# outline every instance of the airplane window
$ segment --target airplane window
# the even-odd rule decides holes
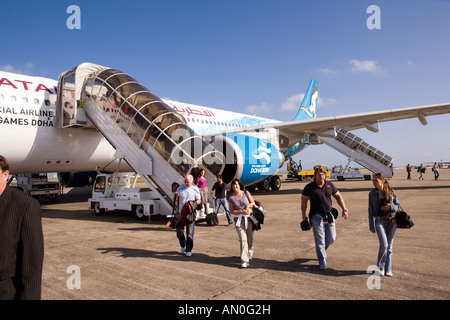
[[[28,103],[28,98],[27,97],[23,97],[22,100],[23,103]]]
[[[39,99],[34,99],[34,103],[37,104],[39,104],[39,102],[40,104]]]
[[[46,99],[45,101],[45,105],[48,106],[50,106],[50,101]]]
[[[16,101],[17,100],[15,96],[12,96],[10,97],[11,101]]]

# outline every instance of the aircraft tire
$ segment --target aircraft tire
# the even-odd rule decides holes
[[[271,177],[270,182],[271,189],[275,191],[280,189],[281,187],[281,180],[279,176],[276,175]]]
[[[269,191],[270,187],[270,183],[268,179],[265,180],[258,183],[258,189],[262,191]]]

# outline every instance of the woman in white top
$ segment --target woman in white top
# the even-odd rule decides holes
[[[238,179],[234,179],[231,184],[231,189],[232,195],[229,199],[229,205],[230,213],[236,217],[234,217],[235,225],[240,241],[240,253],[242,263],[241,267],[245,268],[249,266],[249,262],[252,258],[253,252],[253,224],[249,218],[251,210],[255,203],[252,197],[248,191],[244,191],[244,186]]]

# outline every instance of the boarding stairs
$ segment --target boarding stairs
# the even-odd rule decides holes
[[[208,185],[212,186],[217,175],[222,173],[225,165],[224,155],[188,127],[184,118],[173,110],[129,75],[117,70],[89,63],[83,63],[77,67],[61,74],[58,82],[57,125],[62,128],[71,127],[89,129],[95,126],[116,150],[116,158],[124,159],[134,171],[143,178],[148,187],[160,195],[161,205],[160,214],[170,216],[172,212],[173,200],[172,184],[175,182],[182,186],[186,174],[204,168]],[[68,110],[73,114],[68,114]]]
[[[320,137],[321,140],[327,145],[348,157],[349,161],[348,165],[352,160],[374,173],[382,173],[385,177],[390,178],[392,177],[392,167],[391,167],[393,158],[387,155],[376,148],[370,145],[361,138],[346,130],[341,128],[336,130],[336,134],[334,138],[330,137]]]

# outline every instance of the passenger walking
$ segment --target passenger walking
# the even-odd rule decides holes
[[[180,185],[176,191],[178,203],[179,212],[183,217],[183,209],[186,210],[185,205],[190,201],[195,201],[199,205],[201,204],[201,200],[200,193],[199,189],[193,183],[193,176],[189,174],[185,176],[185,181],[184,185]],[[182,254],[186,253],[186,256],[191,256],[194,242],[194,231],[195,221],[189,222],[182,218],[182,222],[186,222],[179,225],[176,229],[177,237],[179,241],[181,247],[180,252]],[[184,234],[184,229],[186,225],[186,237]]]
[[[222,175],[218,175],[217,178],[217,182],[215,182],[211,190],[211,195],[212,195],[215,202],[215,209],[216,215],[221,205],[224,208],[228,222],[228,224],[233,224],[232,219],[228,205],[228,202],[226,198],[226,184],[223,182]],[[214,194],[215,191],[215,196]]]
[[[424,166],[423,165],[422,163],[417,170],[419,174],[419,181],[420,179],[424,180],[423,174],[424,174],[426,170]]]
[[[332,182],[326,180],[326,175],[325,170],[321,168],[317,168],[314,173],[314,181],[306,185],[302,193],[301,206],[302,218],[304,222],[307,218],[306,213],[308,199],[310,202],[310,209],[309,216],[313,231],[315,242],[316,252],[318,259],[320,269],[326,269],[326,250],[336,239],[335,219],[332,213],[332,203],[331,196],[333,196],[343,211],[342,215],[346,220],[348,217],[348,211],[345,205],[344,199]]]
[[[41,297],[41,286],[44,251],[44,244],[41,217],[41,210],[38,201],[27,194],[15,188],[9,187],[7,183],[9,175],[9,165],[5,157],[0,156],[0,300],[39,300]]]
[[[435,162],[432,168],[433,173],[434,171],[435,180],[438,180],[439,176],[440,175],[438,170],[439,166],[438,166],[437,162]]]
[[[200,174],[196,180],[195,183],[199,190],[200,191],[201,201],[204,207],[204,211],[205,215],[209,215],[209,209],[208,202],[209,204],[208,198],[208,194],[207,181],[205,177],[205,170],[201,168],[200,173]]]
[[[229,197],[229,206],[231,214],[234,216],[235,227],[239,237],[240,245],[241,268],[247,268],[252,257],[253,253],[253,224],[250,218],[251,209],[255,203],[249,192],[245,190],[243,185],[239,179],[234,179],[231,184],[231,188],[232,196]]]
[[[400,204],[394,191],[385,177],[382,174],[378,173],[373,176],[372,182],[375,188],[369,193],[369,206],[368,210],[369,218],[369,228],[372,233],[377,233],[380,245],[378,254],[377,265],[380,270],[381,275],[392,276],[392,261],[393,243],[397,225],[395,218],[396,211],[399,209]]]
[[[407,179],[411,179],[411,167],[409,163],[406,167],[407,172],[408,176],[407,174]]]

